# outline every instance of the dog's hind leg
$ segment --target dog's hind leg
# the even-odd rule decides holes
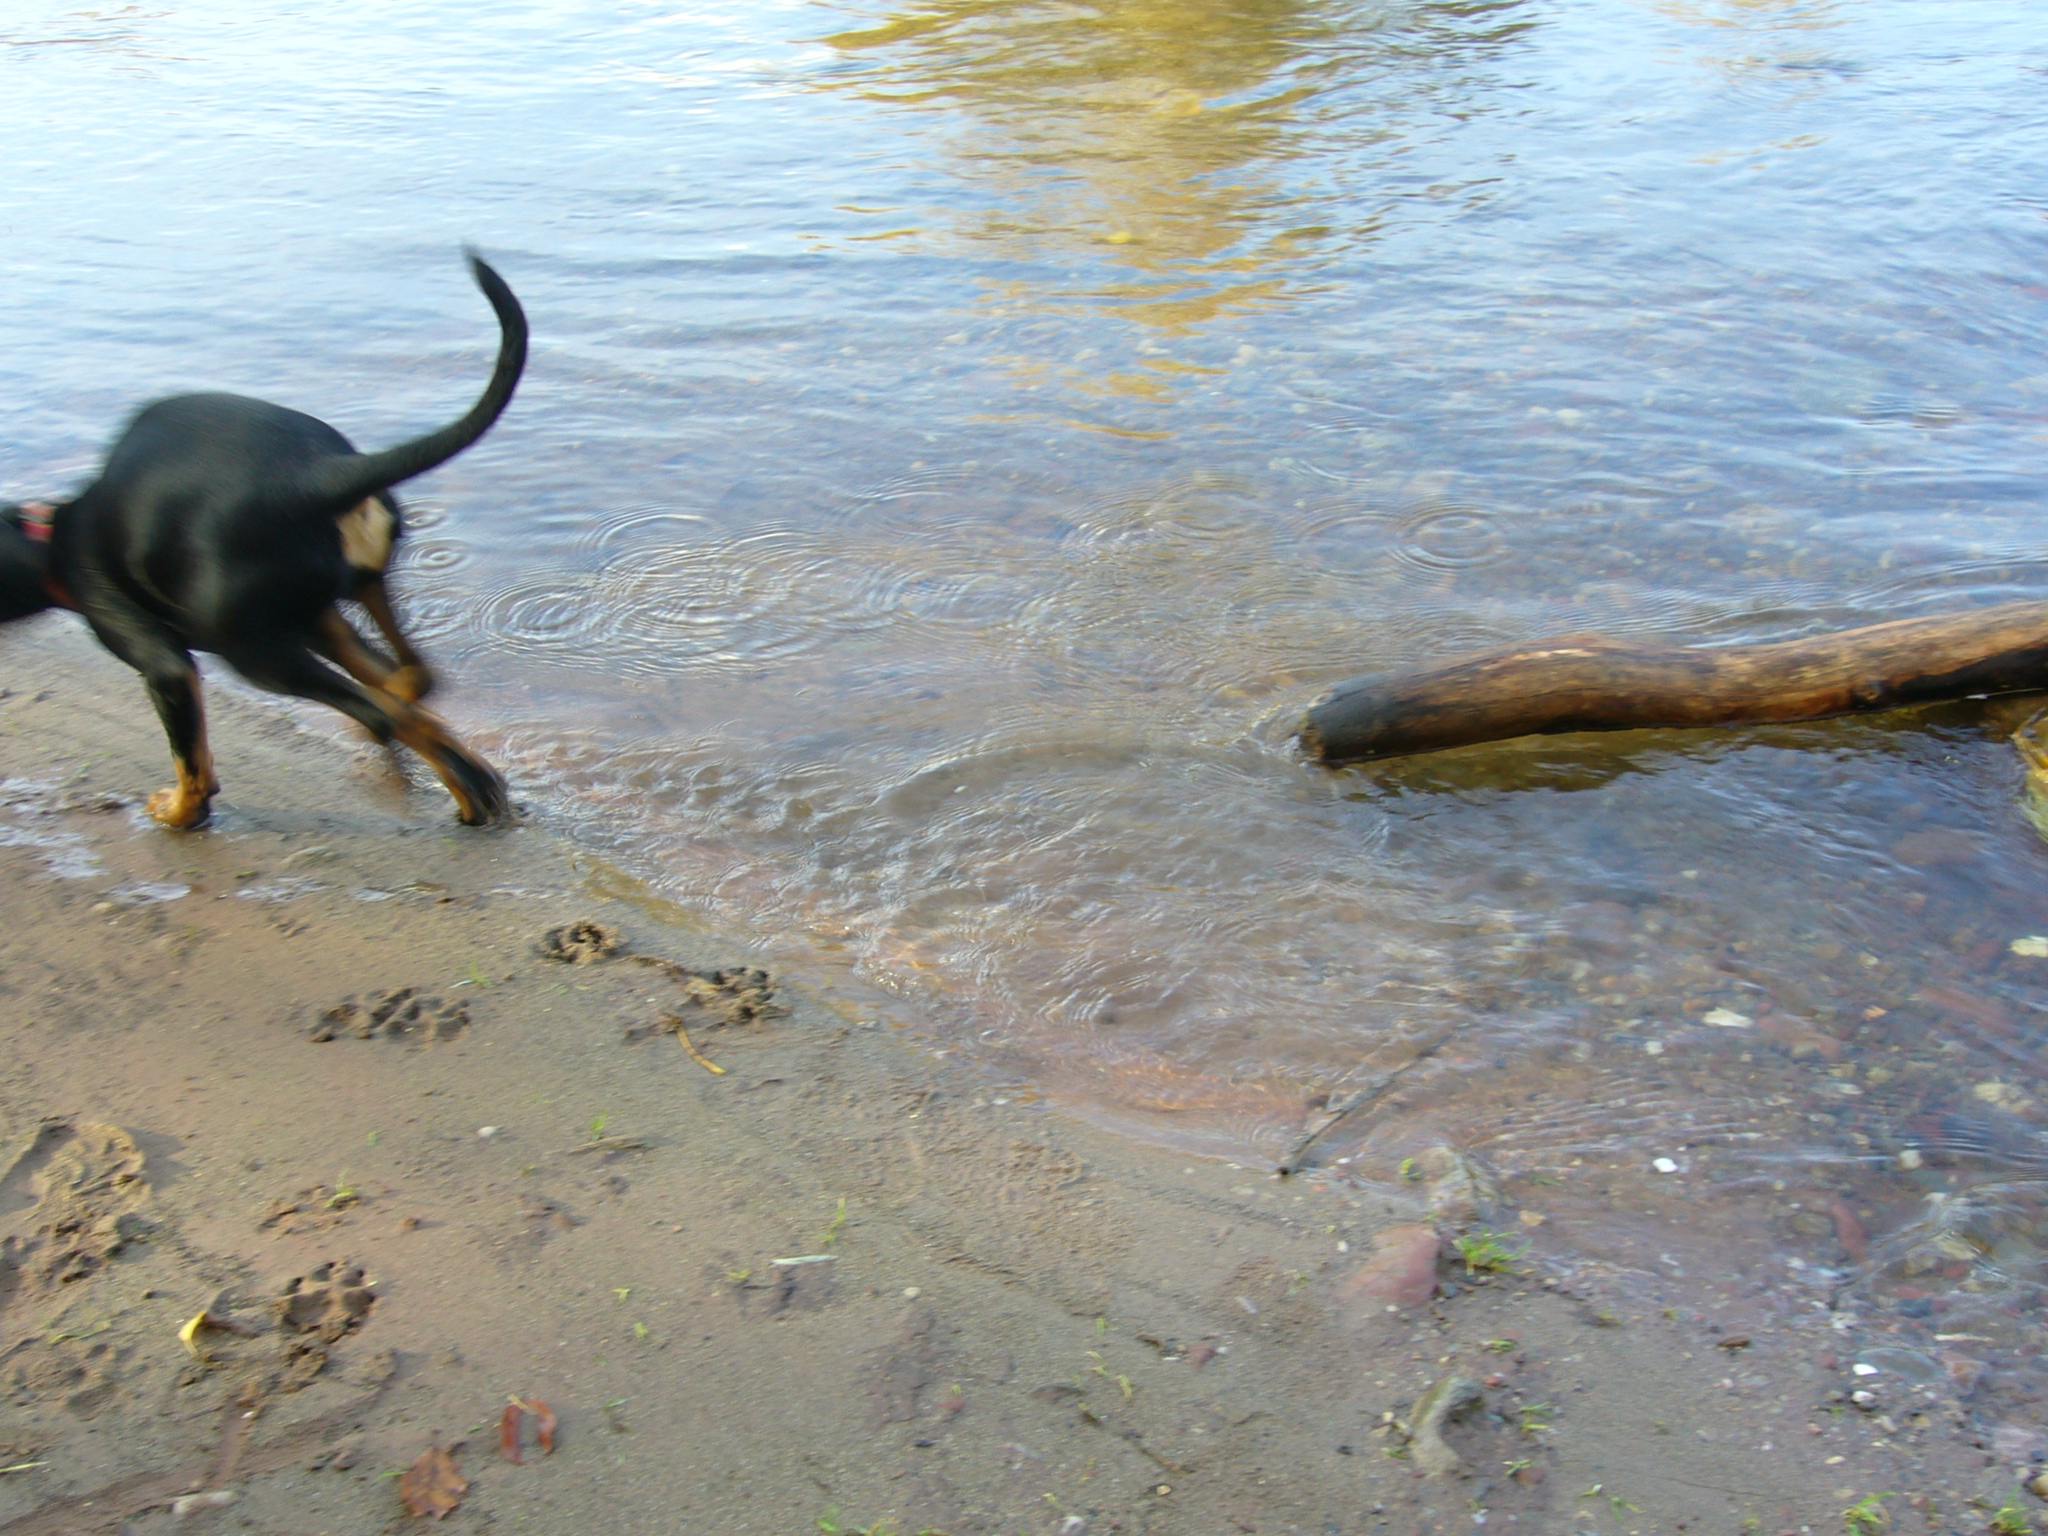
[[[398,662],[398,667],[385,686],[386,690],[408,702],[418,702],[432,691],[436,680],[423,659],[412,646],[399,624],[391,606],[384,576],[380,573],[359,581],[353,596],[371,617]]]
[[[199,676],[189,661],[182,677],[164,681],[149,677],[147,688],[171,743],[178,782],[154,793],[147,802],[148,813],[165,827],[183,830],[201,826],[210,816],[210,802],[219,789],[206,732]]]
[[[342,668],[365,688],[393,695],[412,703],[394,685],[399,673],[378,654],[338,609],[330,607],[322,616],[319,626],[319,653]]]
[[[111,652],[140,672],[168,738],[174,761],[176,783],[152,794],[146,804],[149,815],[167,828],[185,830],[201,826],[210,816],[210,803],[219,787],[207,738],[198,672],[190,654],[166,629],[103,586],[83,586],[92,598],[80,605],[97,637]]]
[[[380,741],[396,740],[419,754],[438,775],[456,802],[459,820],[469,825],[481,825],[504,817],[510,809],[504,782],[495,770],[455,739],[434,715],[375,686],[365,686],[336,672],[301,644],[282,637],[268,650],[224,652],[224,657],[249,681],[266,689],[326,704],[358,721]],[[322,620],[320,640],[323,649],[362,649],[360,638],[333,610]]]

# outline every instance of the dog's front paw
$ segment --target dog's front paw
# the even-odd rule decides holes
[[[175,785],[160,790],[151,795],[145,806],[149,815],[160,824],[170,829],[187,830],[203,825],[210,817],[210,795],[184,785]]]
[[[465,825],[479,826],[508,821],[511,817],[511,805],[507,785],[501,776],[483,760],[463,754],[456,771],[462,787],[456,795],[459,820]]]

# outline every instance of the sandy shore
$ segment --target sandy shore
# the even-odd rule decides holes
[[[447,1527],[538,1532],[1108,1533],[1842,1530],[1844,1507],[1880,1493],[1893,1530],[1979,1530],[2014,1487],[2012,1446],[1986,1452],[1962,1382],[1848,1406],[1855,1340],[1754,1276],[1719,1276],[1680,1296],[1535,1253],[1492,1276],[1441,1261],[1433,1300],[1385,1257],[1419,1227],[1520,1232],[1514,1211],[1472,1211],[1442,1185],[1379,1192],[1158,1153],[990,1091],[908,1043],[778,977],[767,1016],[748,1017],[752,978],[695,979],[750,960],[616,871],[535,829],[465,832],[438,788],[395,789],[374,754],[217,689],[212,714],[225,789],[212,830],[165,835],[138,814],[167,760],[138,683],[64,618],[0,632],[0,998],[12,1050],[0,1086],[0,1533],[232,1529],[337,1536],[409,1526],[398,1475],[439,1445],[468,1482]],[[1458,1467],[1402,1431],[1430,1384],[1458,1375],[1482,1398],[1444,1432]],[[504,1458],[501,1416],[511,1396],[547,1404],[560,1423],[553,1451]],[[618,930],[623,953],[583,966],[545,959],[542,935],[580,918]],[[223,1500],[173,1513],[172,1499],[219,1491]]]

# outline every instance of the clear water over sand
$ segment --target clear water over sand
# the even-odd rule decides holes
[[[0,23],[0,494],[63,491],[137,403],[173,389],[227,387],[299,405],[378,445],[453,414],[481,383],[495,338],[456,257],[466,239],[498,260],[532,313],[535,355],[516,406],[482,447],[417,487],[401,586],[461,724],[535,804],[660,889],[1008,1086],[1189,1149],[1270,1161],[1322,1096],[1414,1059],[1396,1098],[1326,1148],[1371,1179],[1439,1141],[1484,1152],[1553,1240],[1639,1268],[1679,1268],[1738,1243],[1828,1276],[1861,1256],[1887,1295],[2006,1318],[2033,1293],[2048,962],[2010,947],[2048,929],[2048,853],[2017,810],[2018,760],[1980,710],[1764,730],[1535,740],[1333,775],[1301,764],[1288,739],[1301,710],[1343,677],[1578,627],[1703,643],[1774,638],[2047,593],[2048,35],[2030,4],[1569,0],[1475,3],[394,4],[165,3],[94,9],[23,0]]]

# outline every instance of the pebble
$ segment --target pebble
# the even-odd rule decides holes
[[[1479,1384],[1461,1376],[1449,1376],[1429,1388],[1416,1403],[1413,1412],[1410,1442],[1411,1460],[1425,1476],[1438,1478],[1458,1475],[1465,1470],[1462,1459],[1443,1437],[1444,1425],[1485,1403]]]
[[[1340,1287],[1339,1296],[1348,1303],[1385,1303],[1390,1311],[1395,1306],[1417,1306],[1427,1302],[1435,1293],[1437,1263],[1442,1240],[1431,1226],[1413,1224],[1389,1228],[1375,1235],[1373,1253],[1353,1276]]]
[[[502,1128],[498,1126],[484,1126],[479,1128],[477,1134],[479,1138],[488,1140],[499,1134]]]
[[[183,1520],[187,1515],[201,1510],[227,1507],[235,1503],[240,1496],[235,1490],[223,1490],[189,1494],[173,1499],[170,1504],[170,1512],[174,1520]]]
[[[1753,1020],[1748,1016],[1726,1008],[1716,1007],[1703,1015],[1702,1022],[1709,1025],[1720,1027],[1745,1029],[1752,1026]]]
[[[1428,1200],[1431,1210],[1440,1217],[1456,1224],[1488,1219],[1499,1202],[1498,1182],[1492,1169],[1482,1158],[1453,1146],[1441,1145],[1424,1150],[1415,1160],[1416,1168],[1429,1183]]]
[[[915,1299],[921,1295],[921,1288],[914,1286],[903,1288],[902,1294],[905,1299]]]
[[[2033,1108],[2033,1101],[2025,1092],[2014,1085],[1996,1080],[1976,1084],[1972,1091],[1975,1098],[1993,1107],[2015,1113],[2024,1113]]]
[[[1658,1173],[1671,1174],[1679,1171],[1679,1163],[1668,1157],[1659,1157],[1653,1160],[1653,1167]]]

